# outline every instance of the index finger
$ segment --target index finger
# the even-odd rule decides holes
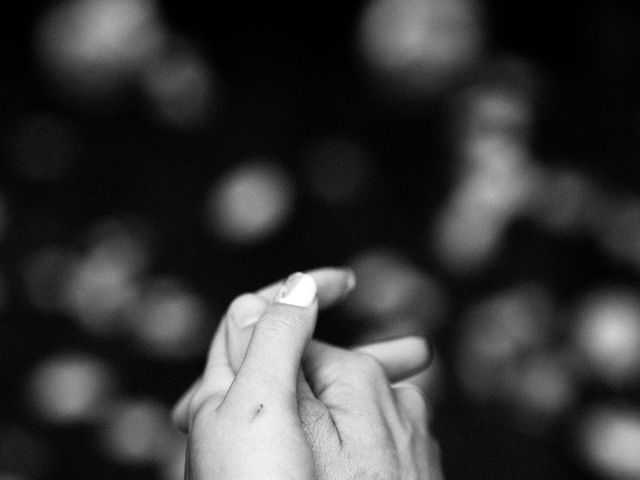
[[[332,267],[325,267],[304,272],[312,277],[317,286],[317,292],[318,308],[325,308],[330,306],[341,299],[355,287],[356,281],[355,275],[352,270],[348,268]],[[284,283],[285,279],[283,279],[257,291],[256,294],[268,302],[271,302],[275,297],[281,285]]]

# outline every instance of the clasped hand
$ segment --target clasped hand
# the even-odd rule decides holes
[[[427,343],[421,337],[407,337],[348,350],[312,340],[318,309],[331,305],[345,296],[354,284],[353,273],[340,269],[320,269],[306,274],[298,274],[253,294],[244,294],[232,302],[213,339],[203,375],[185,394],[174,409],[174,421],[189,435],[185,478],[189,480],[438,480],[442,478],[437,445],[428,432],[429,412],[422,392],[408,379],[427,368],[432,354]]]

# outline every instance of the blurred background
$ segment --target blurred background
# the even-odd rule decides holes
[[[427,0],[329,1],[300,5],[215,2],[207,6],[184,0],[29,0],[2,5],[0,42],[0,322],[0,480],[119,479],[181,480],[185,439],[170,426],[168,410],[202,368],[208,341],[226,305],[239,293],[255,289],[295,271],[323,265],[349,265],[358,273],[358,286],[346,303],[321,315],[317,336],[345,346],[413,333],[429,334],[437,351],[426,390],[435,407],[434,431],[441,444],[446,479],[640,479],[640,6],[627,2]]]

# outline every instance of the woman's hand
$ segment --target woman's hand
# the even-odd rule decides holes
[[[304,275],[293,275],[284,286],[273,286],[254,294],[243,295],[234,301],[215,336],[204,375],[183,397],[174,411],[176,422],[190,434],[186,478],[222,478],[371,479],[375,478],[396,479],[441,478],[438,456],[427,430],[427,410],[420,390],[406,381],[391,386],[390,382],[413,375],[426,367],[431,353],[423,340],[413,337],[361,347],[358,351],[348,351],[310,340],[315,323],[317,308],[338,301],[354,284],[350,273],[342,270],[323,269]]]

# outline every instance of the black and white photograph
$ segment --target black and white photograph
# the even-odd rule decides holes
[[[261,2],[166,0],[26,0],[3,2],[0,23],[0,480],[640,480],[640,3],[627,1],[351,0],[316,2]]]

